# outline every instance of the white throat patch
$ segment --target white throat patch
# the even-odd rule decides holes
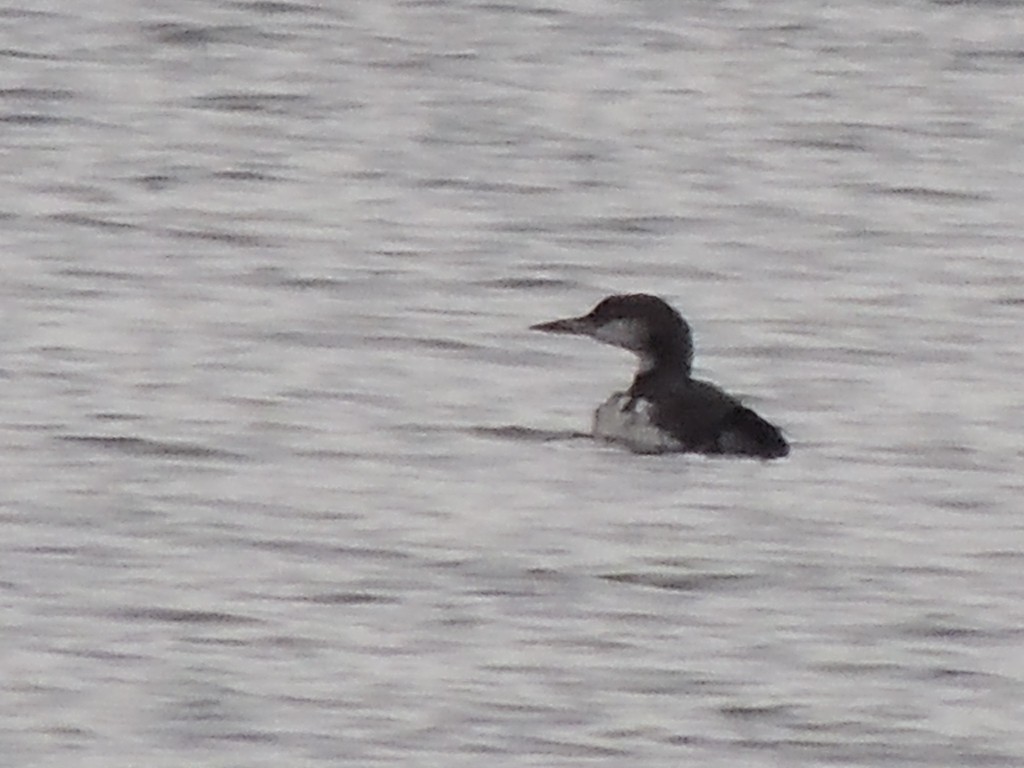
[[[596,329],[591,336],[596,340],[632,351],[638,352],[643,348],[644,336],[644,327],[640,321],[633,319],[617,319],[604,324]]]
[[[645,373],[653,369],[655,364],[655,359],[645,353],[645,332],[643,323],[634,319],[618,319],[605,324],[596,330],[592,336],[596,340],[631,351],[638,355],[639,361],[638,373]]]

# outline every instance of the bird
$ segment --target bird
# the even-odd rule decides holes
[[[615,393],[594,412],[592,436],[623,445],[638,453],[682,452],[775,459],[788,456],[790,448],[780,429],[713,383],[692,378],[693,334],[684,317],[663,299],[646,293],[607,295],[586,315],[544,322],[529,327],[534,331],[585,336],[633,352],[640,362],[629,389]]]

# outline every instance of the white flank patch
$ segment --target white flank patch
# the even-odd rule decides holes
[[[684,450],[682,443],[661,431],[651,423],[650,414],[652,406],[650,402],[641,398],[629,410],[625,407],[631,398],[624,392],[614,394],[595,411],[592,431],[595,438],[623,444],[633,451],[639,453],[659,453]]]

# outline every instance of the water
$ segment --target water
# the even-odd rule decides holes
[[[1024,761],[1024,621],[1020,340],[1024,12],[1013,3],[621,2],[153,2],[10,5],[0,13],[0,138],[2,473],[0,744],[6,766],[278,765],[1015,766]],[[584,311],[607,292],[661,293],[685,313],[697,333],[697,368],[787,430],[794,453],[779,463],[633,455],[577,437],[594,407],[629,380],[631,361],[615,349],[527,332],[529,324]]]

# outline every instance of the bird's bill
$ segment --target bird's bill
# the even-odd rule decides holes
[[[552,333],[583,335],[591,335],[593,329],[591,325],[585,317],[575,317],[555,320],[530,326],[530,330]]]

